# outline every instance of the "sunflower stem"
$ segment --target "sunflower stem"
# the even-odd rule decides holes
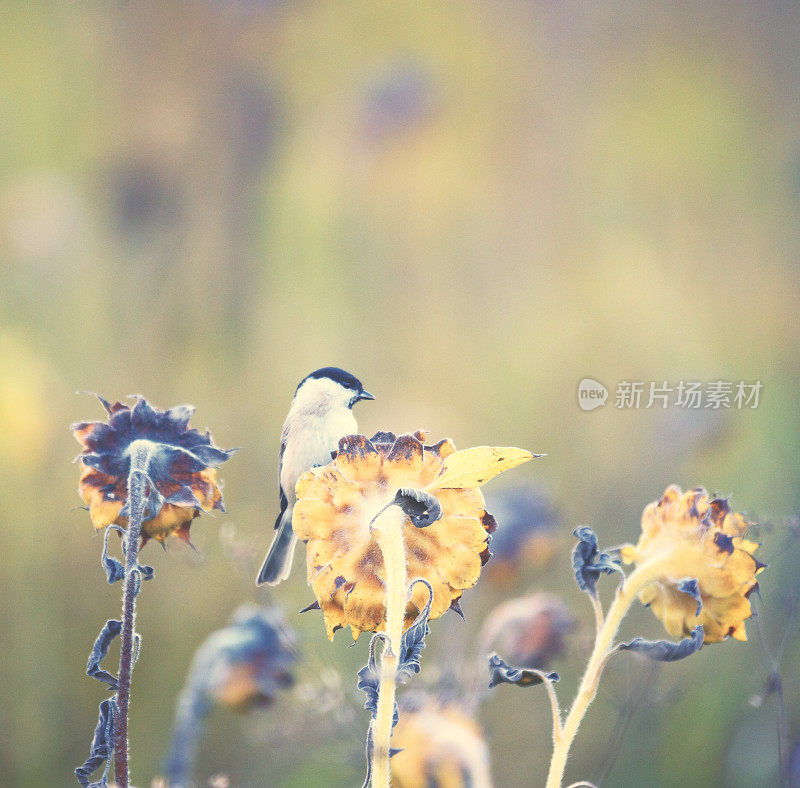
[[[604,620],[604,615],[601,602],[598,595],[592,595],[591,598],[595,616],[596,632],[599,633],[603,626]]]
[[[396,679],[407,600],[407,584],[406,561],[402,530],[406,514],[397,506],[392,505],[384,509],[373,522],[371,527],[382,552],[385,570],[386,596],[386,633],[388,640],[381,654],[381,672],[376,716],[373,722],[372,783],[373,788],[387,788],[391,785],[390,768],[390,751],[396,691]]]
[[[139,541],[148,498],[147,466],[150,454],[149,441],[134,441],[131,445],[131,464],[128,479],[128,491],[129,513],[127,533],[125,541],[125,572],[124,576],[120,660],[116,706],[114,740],[115,779],[119,788],[129,788],[128,715],[135,635],[135,602],[141,580],[138,567],[138,557]]]
[[[637,567],[618,587],[614,599],[598,629],[594,647],[574,701],[562,725],[559,736],[554,738],[554,747],[545,788],[561,788],[569,752],[581,722],[589,706],[595,697],[602,672],[614,647],[614,639],[621,623],[640,590],[655,580],[663,570],[657,561]],[[601,605],[593,599],[597,623],[600,624],[600,617],[596,614]]]
[[[202,729],[203,719],[208,711],[201,688],[194,682],[188,683],[179,697],[170,749],[164,764],[164,769],[169,785],[175,788],[186,788],[190,783],[197,752],[198,742]]]
[[[768,673],[766,683],[769,694],[776,694],[777,716],[777,741],[779,776],[781,786],[790,786],[790,781],[788,757],[789,756],[788,729],[783,688],[779,662],[768,646],[761,615],[755,615],[756,628],[763,652]]]

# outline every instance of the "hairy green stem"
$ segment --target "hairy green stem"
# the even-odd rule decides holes
[[[114,733],[115,780],[119,788],[129,788],[128,715],[135,635],[135,601],[141,580],[138,568],[138,552],[140,535],[147,503],[148,483],[146,475],[150,452],[148,441],[135,441],[130,445],[131,463],[128,481],[129,518],[125,542],[125,572],[124,576],[121,641]]]
[[[372,529],[382,552],[385,570],[386,598],[386,634],[388,639],[381,656],[380,681],[376,716],[373,722],[372,783],[373,788],[389,788],[391,783],[390,770],[390,752],[396,689],[396,680],[407,599],[407,584],[406,561],[402,530],[406,515],[398,506],[390,505],[382,511],[372,523]]]
[[[640,590],[658,578],[662,568],[657,561],[637,567],[620,585],[604,619],[599,612],[599,604],[593,601],[598,628],[595,644],[573,704],[559,731],[554,727],[554,747],[545,788],[560,788],[562,781],[570,748],[586,711],[596,695],[599,680],[608,658],[613,650],[615,636],[623,619]]]

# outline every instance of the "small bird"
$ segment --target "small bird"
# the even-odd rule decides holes
[[[357,377],[339,368],[325,367],[310,374],[300,382],[295,392],[290,409],[282,430],[280,454],[280,479],[279,492],[281,509],[275,524],[276,532],[255,584],[277,585],[289,576],[297,539],[292,529],[292,512],[296,501],[295,486],[299,477],[311,467],[328,464],[331,460],[331,453],[337,451],[340,437],[357,433],[357,423],[352,411],[353,405],[362,400],[373,400],[374,396],[365,390]]]

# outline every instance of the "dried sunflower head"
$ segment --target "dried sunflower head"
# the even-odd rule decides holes
[[[408,703],[401,711],[392,739],[392,746],[399,750],[391,759],[392,784],[404,788],[422,788],[433,785],[449,788],[465,788],[472,785],[490,785],[489,753],[483,734],[476,720],[456,704],[443,702],[426,696],[421,696]]]
[[[480,485],[501,471],[530,459],[533,455],[518,449],[492,449],[484,446],[457,453],[449,438],[427,446],[425,432],[397,436],[388,432],[378,432],[371,440],[360,434],[342,438],[337,455],[329,465],[313,469],[301,476],[296,486],[297,500],[293,515],[294,534],[307,542],[308,581],[323,612],[330,639],[338,628],[350,625],[354,638],[362,632],[383,629],[385,614],[384,564],[381,549],[369,526],[375,516],[393,500],[399,488],[424,489],[438,499],[442,516],[428,527],[417,528],[407,516],[403,527],[408,579],[424,578],[433,589],[430,619],[438,618],[478,581],[482,566],[489,558],[488,541],[497,524],[486,511]],[[427,602],[427,588],[422,584],[415,584],[406,612],[407,627]]]
[[[187,427],[194,410],[192,406],[179,406],[163,411],[153,407],[140,396],[133,407],[117,402],[112,404],[99,397],[108,414],[108,420],[85,422],[72,425],[72,429],[83,450],[79,456],[83,469],[79,484],[79,493],[88,507],[94,528],[101,530],[114,523],[127,528],[128,477],[130,472],[132,445],[147,446],[147,470],[150,492],[142,530],[143,543],[152,538],[163,543],[168,535],[175,534],[188,541],[190,523],[201,511],[224,510],[216,469],[234,453],[214,447],[210,434]]]
[[[765,566],[753,556],[759,544],[744,538],[750,525],[740,514],[732,512],[726,500],[709,496],[702,487],[684,493],[675,485],[667,488],[662,498],[646,506],[642,519],[642,534],[636,546],[628,545],[621,549],[623,560],[639,565],[658,561],[662,569],[658,581],[645,587],[639,594],[640,601],[649,606],[671,636],[688,636],[699,623],[704,627],[704,643],[720,642],[727,636],[746,641],[744,621],[752,615],[749,596],[757,585],[756,577]]]

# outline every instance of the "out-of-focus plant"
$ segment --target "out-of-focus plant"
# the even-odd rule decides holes
[[[367,696],[365,707],[372,713],[367,740],[369,768],[367,780],[375,786],[389,786],[392,730],[397,721],[396,682],[404,682],[420,670],[420,654],[425,644],[429,619],[438,618],[457,603],[465,590],[474,586],[489,555],[488,543],[497,523],[486,511],[480,486],[499,473],[531,459],[534,455],[521,449],[480,447],[457,451],[449,438],[429,447],[424,431],[398,437],[381,431],[370,440],[360,434],[341,439],[337,455],[329,465],[311,470],[299,478],[292,528],[307,544],[308,579],[323,614],[330,639],[337,629],[350,625],[354,639],[363,631],[373,632],[368,663],[359,673],[359,686]],[[384,641],[379,667],[375,652],[379,640]]]
[[[231,788],[231,782],[227,775],[221,774],[211,776],[202,788],[227,788]],[[163,777],[159,776],[150,781],[150,788],[172,788],[171,784]],[[107,788],[119,788],[113,783],[109,783]],[[201,788],[199,784],[196,788]]]
[[[71,427],[83,449],[78,458],[83,467],[78,490],[88,508],[92,523],[98,531],[104,530],[102,564],[109,584],[123,579],[123,607],[121,620],[108,620],[96,640],[88,661],[87,674],[106,684],[115,694],[102,702],[88,760],[74,771],[81,785],[88,786],[91,774],[105,762],[105,771],[98,785],[105,786],[110,758],[114,757],[116,782],[120,788],[129,788],[128,737],[127,733],[131,672],[139,652],[140,636],[134,631],[135,603],[143,580],[152,579],[153,569],[138,563],[139,540],[154,539],[162,543],[172,533],[188,541],[190,524],[202,511],[224,510],[216,469],[234,453],[214,447],[210,434],[187,427],[195,408],[182,405],[163,411],[153,407],[141,396],[133,407],[99,398],[108,415],[108,420],[77,423]],[[111,643],[119,635],[121,639],[119,671],[117,677],[100,667]],[[114,529],[121,535],[125,564],[108,554],[108,535]]]
[[[565,603],[555,594],[535,593],[531,595],[502,602],[487,615],[479,637],[479,653],[483,655],[492,650],[502,653],[507,660],[517,666],[528,668],[539,668],[548,666],[554,658],[563,653],[565,646],[565,637],[575,629],[576,620]]]
[[[540,571],[551,563],[560,546],[558,527],[559,523],[558,513],[544,491],[532,485],[526,484],[503,489],[491,495],[488,502],[497,520],[503,523],[503,528],[497,531],[492,543],[492,562],[486,567],[486,578],[499,586],[510,586],[533,570]]]
[[[569,750],[586,711],[596,694],[599,680],[609,658],[618,651],[629,650],[662,662],[676,661],[697,652],[704,643],[718,643],[729,637],[746,641],[744,621],[753,614],[748,597],[757,587],[757,576],[765,566],[753,556],[759,545],[745,538],[750,524],[739,514],[733,513],[725,499],[711,497],[700,487],[683,494],[676,486],[669,486],[660,500],[645,507],[642,519],[642,533],[636,546],[628,544],[611,551],[600,551],[595,533],[587,526],[576,529],[577,544],[573,553],[573,567],[578,586],[589,595],[594,608],[597,632],[594,647],[572,706],[563,720],[554,685],[559,675],[530,668],[516,668],[494,653],[490,658],[491,686],[504,682],[525,686],[545,684],[552,706],[554,747],[546,786],[552,788],[561,786]],[[637,637],[628,642],[614,643],[619,626],[636,598],[651,609],[671,636],[685,636],[680,642],[652,641]],[[596,587],[599,576],[616,572],[623,576],[608,611],[603,611]],[[621,562],[636,564],[630,575],[624,576]]]
[[[391,780],[400,788],[427,788],[432,785],[453,788],[491,788],[489,750],[480,727],[474,717],[458,703],[425,695],[404,698],[400,708],[399,718],[393,737],[393,743],[398,751],[391,761]]]
[[[165,773],[171,786],[183,786],[189,783],[204,719],[215,705],[241,712],[271,704],[280,689],[291,687],[294,681],[290,671],[296,656],[296,637],[288,627],[280,610],[276,608],[267,609],[245,604],[235,612],[228,626],[212,633],[197,650],[188,675],[185,687],[178,700],[171,747],[165,763]]]
[[[793,788],[800,786],[800,741],[797,741],[794,745],[794,747],[788,755],[787,774],[788,784]]]
[[[798,542],[800,535],[800,518],[796,514],[788,521],[784,538],[772,548],[775,559],[775,570],[784,577],[776,605],[765,606],[759,594],[758,601],[762,609],[755,614],[755,624],[766,674],[762,690],[751,697],[749,704],[757,709],[771,698],[774,705],[776,717],[778,775],[782,786],[800,786],[800,774],[797,753],[792,756],[790,752],[790,721],[786,706],[784,679],[782,665],[787,652],[800,624],[800,580],[796,573]],[[795,766],[791,765],[791,757],[795,758]],[[767,611],[768,607],[772,607],[771,614]],[[773,627],[769,626],[772,619]]]
[[[0,464],[5,474],[22,469],[29,471],[39,463],[47,451],[49,427],[48,384],[52,379],[46,365],[21,338],[3,329],[0,333]]]

